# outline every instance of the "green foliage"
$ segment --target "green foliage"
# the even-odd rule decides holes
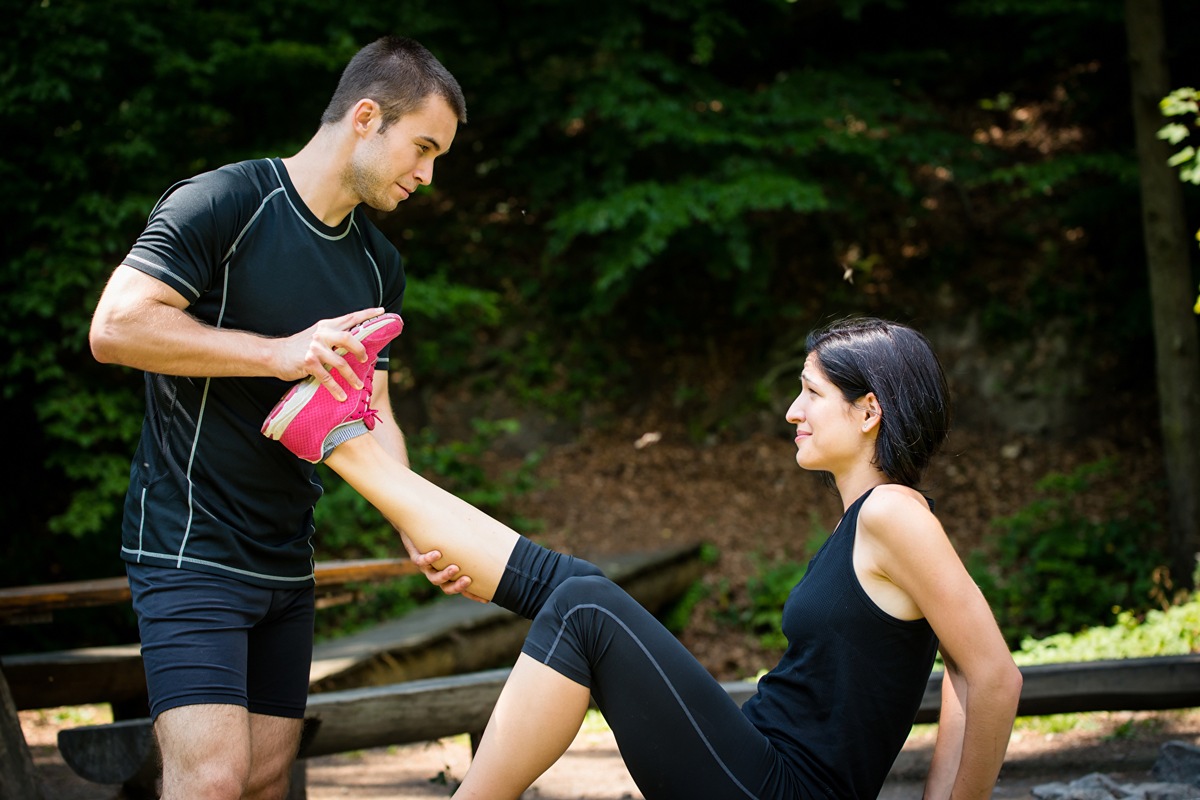
[[[405,292],[405,310],[406,335],[399,344],[413,372],[422,375],[459,375],[473,369],[479,329],[498,325],[504,316],[500,296],[495,292],[450,281],[445,274],[436,272],[431,274],[411,277]]]
[[[1159,549],[1160,525],[1151,503],[1128,489],[1106,492],[1099,507],[1083,502],[1101,494],[1091,490],[1096,482],[1119,475],[1120,464],[1109,459],[1082,466],[1070,474],[1049,474],[1036,485],[1041,497],[1014,515],[992,521],[997,531],[987,551],[977,551],[968,558],[968,568],[995,611],[1005,638],[1014,643],[1027,637],[1103,623],[1122,607],[1136,613],[1150,608],[1163,593],[1154,581],[1165,558]]]
[[[1189,87],[1175,90],[1160,102],[1160,107],[1164,117],[1185,117],[1184,121],[1168,123],[1159,130],[1157,137],[1180,149],[1167,161],[1171,166],[1179,168],[1181,179],[1192,184],[1200,184],[1200,158],[1194,145],[1184,143],[1191,135],[1194,128],[1200,127],[1200,91]]]
[[[1087,627],[1074,633],[1057,633],[1041,638],[1025,638],[1013,658],[1020,665],[1188,654],[1200,650],[1200,598],[1193,599],[1162,609],[1152,609],[1141,617],[1130,611],[1121,611],[1112,625]]]
[[[1200,129],[1200,91],[1189,87],[1175,90],[1159,103],[1165,117],[1185,117],[1185,121],[1169,123],[1158,131],[1158,138],[1166,140],[1170,145],[1177,147],[1189,139],[1194,129]],[[1184,144],[1168,161],[1169,165],[1179,168],[1181,179],[1192,184],[1200,184],[1200,154],[1193,144]],[[1195,314],[1200,314],[1200,293],[1194,307]],[[1200,242],[1200,230],[1195,238]],[[1185,122],[1190,117],[1190,126]]]
[[[697,580],[660,617],[666,629],[678,634],[683,631],[689,623],[693,611],[698,603],[708,596],[709,590],[702,581]],[[715,564],[719,559],[719,550],[713,545],[709,543],[703,543],[700,550],[700,561],[707,565]]]
[[[740,627],[756,635],[765,647],[781,650],[786,647],[787,641],[782,629],[783,606],[791,592],[803,577],[807,569],[807,561],[799,562],[786,559],[767,559],[758,554],[755,558],[756,570],[747,580],[745,597],[739,602],[730,604],[721,614],[723,621]],[[809,557],[816,553],[830,533],[821,526],[817,513],[813,512],[809,520],[809,533],[802,551]]]
[[[475,506],[493,513],[499,512],[510,499],[536,488],[535,470],[541,456],[536,453],[527,456],[517,470],[505,473],[497,479],[491,479],[482,463],[483,458],[495,445],[495,441],[500,437],[518,432],[520,423],[510,419],[490,421],[476,418],[471,421],[473,435],[471,439],[440,444],[436,432],[431,429],[422,430],[410,444],[410,457],[413,468],[419,472],[435,475],[443,488]],[[537,525],[532,520],[516,520],[511,523],[525,533]]]
[[[10,447],[33,458],[2,503],[8,521],[35,543],[0,560],[3,583],[115,571],[115,536],[141,409],[139,375],[91,362],[86,337],[91,311],[107,276],[128,250],[157,197],[178,179],[239,159],[292,153],[310,137],[343,65],[356,48],[386,32],[423,41],[455,73],[467,94],[470,116],[431,186],[378,223],[405,255],[411,281],[401,351],[407,400],[453,383],[502,392],[577,420],[587,402],[639,391],[644,365],[737,334],[745,353],[762,352],[815,318],[859,310],[917,319],[941,312],[900,298],[934,297],[945,283],[985,306],[998,285],[1014,287],[1010,331],[1047,309],[1075,311],[1098,329],[1149,324],[1128,310],[1136,226],[1121,225],[1137,189],[1126,185],[1132,156],[1112,109],[1127,107],[1120,14],[1108,0],[874,0],[816,4],[774,0],[623,0],[585,5],[538,0],[514,5],[476,0],[336,3],[331,0],[237,3],[53,0],[15,5],[0,46],[0,115],[6,135],[0,165],[4,219],[0,403],[7,418],[29,422],[11,433]],[[1011,126],[1017,110],[1041,103],[1082,136],[1068,157],[977,140],[976,129]],[[1041,254],[1055,246],[1066,221],[1103,238],[1105,282]],[[1198,25],[1172,25],[1172,53],[1193,53]],[[1043,301],[1024,290],[1045,284],[1055,292]],[[1096,313],[1112,297],[1123,305]]]
[[[776,564],[761,566],[759,572],[747,582],[748,607],[744,610],[739,622],[752,632],[756,633],[764,646],[782,650],[788,643],[782,629],[782,609],[788,596],[806,572],[806,564],[784,562]]]

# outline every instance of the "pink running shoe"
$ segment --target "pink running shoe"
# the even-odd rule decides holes
[[[353,437],[348,429],[360,422],[370,431],[374,426],[379,414],[368,406],[372,395],[372,381],[379,351],[402,331],[403,323],[399,315],[388,313],[363,322],[349,331],[366,347],[368,359],[363,363],[352,358],[348,361],[364,385],[360,391],[350,387],[339,372],[331,370],[331,375],[348,397],[340,402],[312,375],[293,386],[269,414],[260,431],[268,438],[279,441],[297,456],[313,463],[318,463],[340,442]],[[339,356],[347,352],[338,348]]]

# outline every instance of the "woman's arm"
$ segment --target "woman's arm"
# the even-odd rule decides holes
[[[960,695],[965,688],[961,683],[961,673],[951,667],[943,652],[943,659],[946,664],[941,687],[941,698],[936,741],[924,793],[925,800],[931,800],[949,797],[954,783],[962,756],[966,714]]]
[[[988,605],[922,497],[910,490],[891,486],[878,488],[864,506],[859,521],[870,556],[871,567],[906,594],[938,635],[946,665],[942,699],[944,727],[940,726],[934,761],[926,786],[926,798],[962,800],[990,797],[1006,752],[1020,694],[1021,678]]]

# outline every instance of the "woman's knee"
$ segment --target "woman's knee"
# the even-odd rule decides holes
[[[585,572],[568,578],[557,586],[551,596],[556,605],[574,606],[584,603],[594,603],[600,605],[607,605],[608,601],[626,594],[624,590],[593,566],[594,573]]]

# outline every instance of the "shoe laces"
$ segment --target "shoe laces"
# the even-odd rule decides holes
[[[374,431],[374,427],[379,420],[379,412],[375,409],[371,408],[371,386],[364,386],[359,394],[359,407],[354,410],[354,414],[349,418],[361,420],[367,428],[367,431]]]
[[[364,385],[360,397],[360,406],[359,411],[363,422],[366,426],[368,430],[373,430],[379,419],[379,414],[377,410],[369,406],[373,392],[372,369],[364,377],[363,381]]]

